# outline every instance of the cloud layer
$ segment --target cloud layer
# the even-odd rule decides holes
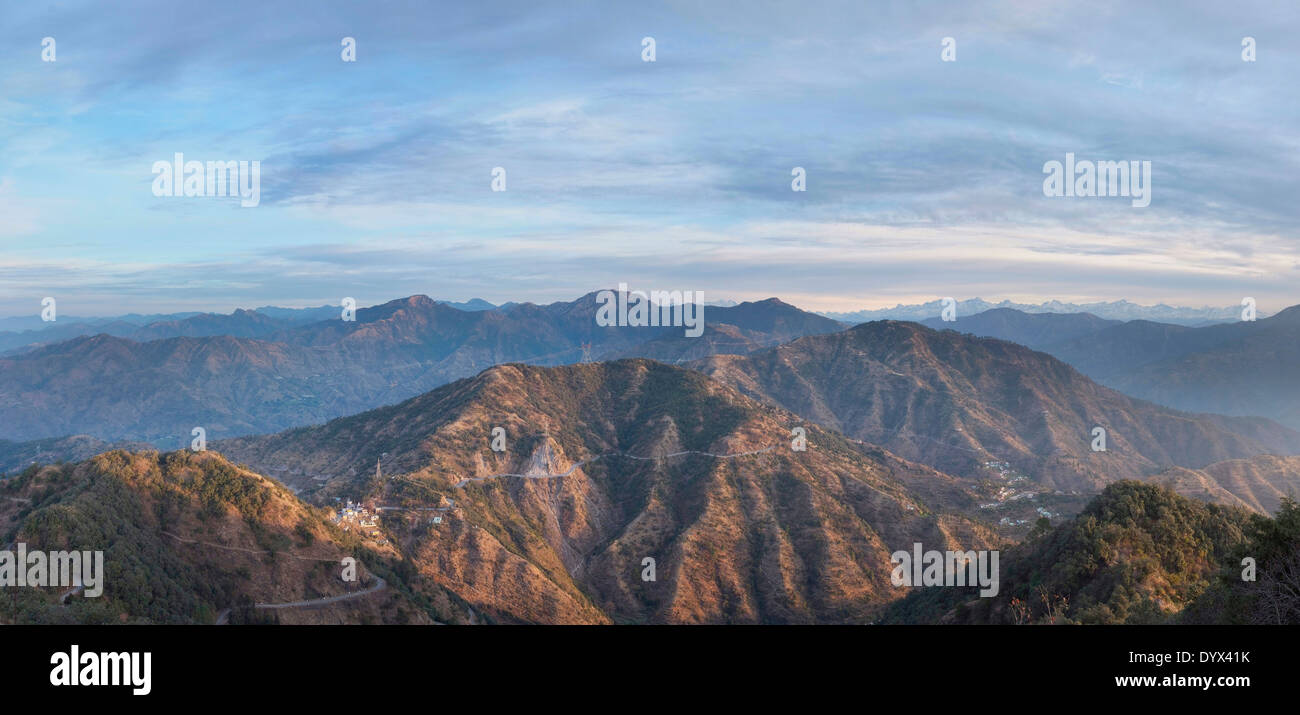
[[[1271,310],[1296,302],[1300,132],[1292,79],[1300,68],[1297,7],[1272,3],[932,3],[636,3],[227,2],[217,5],[137,1],[12,7],[0,39],[0,315],[39,311],[40,297],[54,294],[69,314],[217,309],[266,304],[318,305],[347,295],[374,302],[413,292],[452,298],[558,300],[621,281],[743,299],[778,295],[814,309],[857,309],[946,295],[1033,300],[1103,300],[1230,305],[1251,294]],[[1152,206],[1135,210],[1127,200],[1044,198],[1042,165],[1071,151],[1081,158],[1152,161]],[[177,152],[198,160],[261,160],[261,206],[242,210],[235,199],[156,198],[149,167]],[[341,38],[356,37],[357,63],[340,61]],[[508,191],[492,193],[490,170],[507,168]],[[789,190],[794,166],[807,169],[807,192]],[[641,38],[655,37],[657,62],[641,62]],[[41,62],[41,39],[57,40],[57,62]],[[1257,62],[1241,61],[1243,36],[1257,40]],[[957,61],[940,61],[943,37],[955,38]]]

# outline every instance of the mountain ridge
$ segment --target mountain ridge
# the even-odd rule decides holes
[[[974,510],[974,499],[948,475],[821,429],[780,410],[754,402],[698,373],[643,359],[553,367],[514,364],[495,367],[393,406],[275,435],[220,441],[213,448],[277,476],[288,465],[302,465],[303,474],[281,476],[313,499],[355,494],[399,507],[417,509],[452,502],[444,528],[395,538],[431,579],[495,618],[549,623],[560,617],[581,622],[864,622],[886,602],[902,595],[888,583],[888,553],[919,540],[939,547],[999,543],[995,532],[951,510],[954,503]],[[512,583],[542,590],[553,609],[540,609]],[[796,425],[806,430],[808,451],[794,452],[789,444]],[[655,556],[659,581],[642,581],[643,558]],[[499,426],[506,444],[500,453],[489,448]],[[370,476],[378,459],[384,479]]]
[[[193,427],[203,427],[213,437],[276,431],[295,425],[315,423],[404,399],[496,364],[519,361],[555,364],[579,362],[588,344],[595,355],[637,353],[637,347],[681,329],[669,327],[604,327],[595,322],[597,303],[594,291],[574,301],[539,306],[521,303],[508,311],[461,311],[420,294],[357,310],[355,322],[338,319],[282,325],[249,310],[214,319],[209,316],[156,326],[151,334],[212,331],[216,325],[243,324],[252,337],[221,335],[173,335],[141,342],[105,334],[81,336],[0,358],[0,439],[22,441],[85,434],[107,441],[139,440],[170,447],[185,444]],[[738,340],[759,346],[774,344],[807,332],[839,329],[838,323],[773,300],[705,310],[706,326],[730,331]],[[699,348],[695,343],[666,343],[663,349],[672,352]]]
[[[1118,478],[1138,478],[1179,463],[1196,468],[1224,460],[1278,451],[1288,453],[1300,446],[1298,433],[1271,422],[1186,414],[1131,398],[1096,383],[1058,359],[1007,341],[936,331],[916,323],[877,320],[836,334],[811,336],[743,356],[716,356],[690,364],[751,396],[783,406],[811,420],[953,474],[971,474],[984,460],[1010,460],[1046,485],[1065,490],[1093,491]],[[1091,451],[1094,427],[1107,429],[1108,451]]]
[[[1013,309],[1027,313],[1088,313],[1103,319],[1127,320],[1142,319],[1187,325],[1237,320],[1240,314],[1240,306],[1194,308],[1163,305],[1145,306],[1124,300],[1078,304],[1051,300],[1036,304],[1028,304],[1005,300],[994,303],[975,298],[955,301],[956,318],[967,317],[992,309]],[[944,300],[934,300],[921,304],[898,304],[891,308],[845,312],[821,312],[822,315],[840,320],[856,323],[890,319],[920,322],[940,316],[944,308]]]

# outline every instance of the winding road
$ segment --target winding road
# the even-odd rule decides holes
[[[256,609],[271,610],[290,608],[308,608],[327,605],[362,597],[385,589],[388,585],[383,578],[372,574],[375,581],[372,585],[361,591],[326,597],[281,603],[257,603],[252,606]],[[161,533],[184,543],[207,546],[220,549],[255,554],[272,554],[270,550],[255,550],[229,546],[185,538],[163,530]],[[294,554],[282,553],[292,558],[309,561],[340,562],[340,558],[324,558],[299,556]],[[215,625],[227,625],[232,608],[222,609],[217,617]]]
[[[386,588],[387,584],[384,578],[374,575],[375,583],[364,590],[335,596],[281,603],[258,603],[253,605],[253,609],[270,610],[289,608],[308,608],[331,604],[366,596]],[[222,610],[217,617],[214,625],[228,625],[228,620],[232,609],[228,608]]]
[[[254,604],[255,609],[272,609],[295,608],[299,607],[308,608],[316,606],[327,605],[361,597],[385,589],[387,585],[383,578],[376,575],[374,577],[375,583],[366,589],[361,591],[334,596],[283,603],[267,604]]]

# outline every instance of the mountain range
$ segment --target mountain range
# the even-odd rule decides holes
[[[107,318],[82,318],[67,316],[48,322],[35,318],[7,318],[0,321],[7,329],[0,331],[0,353],[14,354],[78,337],[105,334],[140,341],[183,336],[193,337],[227,335],[242,337],[257,337],[288,327],[338,316],[340,312],[338,307],[323,306],[315,308],[294,309],[266,307],[250,310],[241,309],[228,314],[190,312],[164,315],[129,315]]]
[[[1052,528],[1040,523],[1021,545],[1012,547],[984,520],[969,481],[844,437],[780,408],[751,399],[699,372],[641,359],[556,367],[503,365],[392,406],[286,432],[217,442],[209,453],[106,452],[81,463],[35,467],[0,483],[0,536],[45,548],[103,548],[111,567],[103,600],[76,599],[64,607],[51,591],[28,591],[1,616],[13,622],[211,622],[782,623],[956,622],[1152,623],[1185,617],[1209,623],[1275,617],[1271,606],[1288,551],[1249,545],[1294,527],[1294,503],[1283,498],[1276,522],[1236,505],[1220,506],[1178,496],[1161,484],[1111,483],[1077,515]],[[1004,550],[999,595],[983,600],[961,589],[907,589],[891,584],[891,554],[918,544],[938,551]],[[382,516],[382,532],[342,533],[328,511],[303,502],[337,503],[356,498]],[[1228,596],[1235,585],[1214,580],[1243,550],[1263,556],[1265,590]],[[352,553],[364,564],[362,580],[349,586],[335,576],[343,557]],[[318,608],[269,610],[265,604],[316,603]]]
[[[331,319],[290,325],[252,310],[217,316],[207,314],[145,326],[132,337],[84,336],[0,358],[0,438],[19,441],[85,434],[108,441],[139,440],[170,447],[188,444],[193,427],[202,427],[212,438],[278,430],[318,422],[401,400],[502,362],[526,362],[551,365],[581,361],[586,344],[591,357],[634,352],[636,346],[683,329],[670,327],[601,327],[595,323],[596,293],[572,301],[547,305],[519,304],[506,311],[462,311],[419,295],[356,311],[356,320]],[[773,300],[705,310],[706,326],[752,346],[772,345],[803,335],[841,329],[841,324]]]
[[[1134,374],[1152,375],[1177,385],[1198,380],[1151,368],[1176,360],[1211,366],[1221,352],[1266,362],[1268,351],[1294,345],[1297,308],[1258,321],[1191,328],[1134,321],[1123,323],[1080,314],[1034,314],[1000,308],[926,328],[911,322],[877,321],[850,327],[773,299],[707,310],[704,335],[686,338],[680,328],[600,327],[595,320],[598,299],[594,292],[574,301],[471,312],[417,295],[356,311],[356,320],[313,320],[315,308],[277,316],[260,310],[162,320],[137,328],[135,337],[84,336],[0,359],[0,467],[15,469],[30,462],[83,459],[107,448],[188,447],[197,426],[214,440],[314,424],[394,403],[499,364],[517,362],[546,365],[637,357],[690,366],[752,397],[786,408],[807,420],[984,487],[983,493],[1005,496],[1003,480],[1025,477],[1066,514],[1078,509],[1078,499],[1114,481],[1166,473],[1170,483],[1224,501],[1268,511],[1290,487],[1286,470],[1253,458],[1300,454],[1300,435],[1225,397],[1215,397],[1213,384],[1177,392],[1157,402],[1186,404],[1196,412],[1182,412],[1124,395],[1160,390],[1158,379],[1136,384]],[[1256,386],[1254,404],[1285,406],[1292,384]],[[1052,353],[1105,382],[1135,384],[1124,391],[1108,389],[1046,353]],[[1221,377],[1220,382],[1263,380],[1286,368]],[[1258,467],[1231,471],[1212,466],[1229,461]],[[1093,449],[1098,429],[1105,430],[1105,450]],[[1023,523],[1025,514],[1007,514],[1008,521]]]
[[[1127,394],[1180,409],[1230,415],[1267,417],[1300,430],[1300,306],[1293,306],[1270,317],[1198,327],[1190,327],[1147,321],[1107,322],[1086,314],[1064,315],[1034,315],[1002,308],[948,322],[927,319],[926,326],[1009,340],[1051,354],[1098,381]]]
[[[130,338],[94,334],[0,358],[0,471],[22,473],[0,482],[0,537],[45,545],[92,544],[123,564],[107,601],[63,605],[49,593],[28,594],[3,617],[15,622],[444,622],[561,623],[1165,622],[1191,608],[1209,622],[1257,617],[1205,599],[1249,598],[1215,584],[1215,569],[1273,512],[1285,518],[1300,472],[1300,435],[1267,418],[1180,411],[1101,385],[1057,353],[1095,370],[1137,330],[1130,352],[1142,366],[1229,350],[1248,353],[1289,338],[1292,310],[1252,323],[1189,328],[1000,309],[934,326],[887,320],[846,326],[773,299],[706,310],[704,335],[687,339],[680,328],[598,327],[595,293],[570,302],[467,311],[417,296],[357,310],[356,320],[291,321],[256,310],[155,321]],[[947,588],[939,598],[892,585],[890,554],[920,544],[941,551],[1005,549],[1016,540],[1004,598],[966,603]],[[1119,562],[1088,573],[1081,564],[1130,543],[1141,544],[1142,574]],[[188,445],[195,425],[208,429],[208,451],[159,454],[150,444]],[[341,583],[327,568],[349,554],[365,564],[361,583]],[[345,531],[341,504],[364,504],[375,524]],[[1055,588],[1040,610],[1017,611],[1038,582]],[[1074,580],[1042,575],[1055,562],[1076,564]],[[321,608],[257,606],[321,601]],[[1096,451],[1096,428],[1105,430],[1105,450]],[[217,557],[226,550],[250,555],[234,561]],[[1078,607],[1053,606],[1056,594]],[[1115,535],[1092,541],[1102,526]]]
[[[1100,318],[1120,321],[1145,320],[1191,326],[1197,326],[1238,320],[1241,314],[1241,306],[1193,308],[1161,304],[1146,306],[1124,300],[1078,304],[1053,300],[1037,304],[1026,304],[1005,300],[994,303],[975,298],[966,300],[954,301],[957,318],[967,317],[995,309],[1011,309],[1027,313],[1043,313],[1066,314],[1087,313]],[[841,321],[856,323],[878,320],[902,320],[918,322],[940,317],[944,308],[944,300],[935,300],[923,304],[897,305],[891,308],[845,312],[825,312],[821,314]]]
[[[1184,413],[1132,398],[1097,384],[1062,361],[1010,342],[930,329],[915,323],[877,321],[828,335],[811,336],[743,356],[715,356],[691,365],[749,395],[782,406],[810,420],[954,474],[969,477],[986,470],[986,462],[1005,462],[1038,483],[1060,491],[1094,492],[1111,481],[1143,477],[1168,466],[1202,467],[1219,461],[1273,453],[1300,454],[1300,434],[1262,418],[1232,418]],[[1105,430],[1105,450],[1093,449],[1097,428]]]

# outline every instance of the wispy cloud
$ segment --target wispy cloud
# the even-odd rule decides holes
[[[906,295],[968,295],[1234,303],[1245,294],[1294,303],[1300,157],[1295,93],[1286,91],[1299,61],[1297,8],[1269,3],[940,3],[920,9],[913,3],[669,3],[612,7],[601,3],[235,2],[212,6],[140,0],[122,5],[72,1],[49,10],[17,5],[0,33],[0,214],[0,313],[23,313],[53,291],[99,312],[318,303],[372,289],[375,301],[413,291],[449,298],[561,299],[625,278],[685,285],[734,297],[798,296],[811,306],[841,309],[894,303]],[[197,159],[262,160],[262,205],[245,211],[234,202],[154,198],[149,166],[175,152]],[[1086,158],[1152,161],[1153,202],[1141,211],[1120,200],[1052,200],[1042,196],[1042,163],[1070,152]],[[357,38],[358,63],[341,62],[339,40]],[[957,62],[939,62],[940,38],[957,39]],[[1258,39],[1258,62],[1240,61],[1243,35]],[[808,192],[790,192],[790,169],[808,170]],[[58,62],[39,61],[43,36],[58,40]],[[656,37],[658,61],[641,62],[640,39]],[[492,193],[490,171],[507,168],[509,191]]]

